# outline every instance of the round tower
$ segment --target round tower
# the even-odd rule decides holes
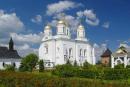
[[[67,24],[68,23],[63,20],[59,20],[57,24],[57,34],[59,37],[66,38],[70,38],[70,30]]]

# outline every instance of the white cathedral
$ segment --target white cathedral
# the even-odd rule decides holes
[[[45,26],[44,32],[44,36],[41,43],[39,50],[39,59],[43,59],[46,68],[52,68],[57,65],[61,65],[66,63],[69,60],[73,65],[75,61],[76,61],[79,66],[82,66],[85,61],[87,61],[89,63],[94,65],[95,63],[95,55],[94,48],[89,42],[85,36],[85,30],[84,26],[80,24],[77,29],[77,37],[74,39],[71,38],[70,27],[69,29],[67,22],[63,20],[59,20],[57,24],[56,35],[53,36],[52,34],[52,30],[50,25]]]

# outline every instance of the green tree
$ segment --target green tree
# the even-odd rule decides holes
[[[27,55],[26,57],[22,59],[21,64],[19,70],[22,71],[31,71],[32,73],[32,71],[35,67],[38,61],[38,56],[32,53],[32,54]]]
[[[44,70],[44,61],[42,60],[40,60],[38,64],[39,64],[39,72],[43,72]]]

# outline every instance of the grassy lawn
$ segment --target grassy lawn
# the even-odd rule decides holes
[[[94,81],[94,80],[99,82],[106,83],[111,83],[109,84],[114,83],[118,83],[116,84],[121,83],[123,84],[126,83],[130,84],[130,79],[126,80],[108,80],[94,79],[85,78],[75,77],[66,77],[69,79],[74,79],[83,80],[87,80]],[[40,77],[48,77],[59,78],[61,78],[55,75],[53,75],[51,71],[47,71],[41,72],[36,71],[32,72],[32,73]],[[30,72],[29,71],[29,73],[30,73]]]
[[[93,79],[84,78],[74,77],[62,78],[54,75],[50,72],[52,71],[37,72],[39,71],[29,72],[7,72],[4,71],[0,72],[0,87],[43,87],[44,84],[44,87],[130,87],[130,79],[126,81],[127,80],[109,80]]]

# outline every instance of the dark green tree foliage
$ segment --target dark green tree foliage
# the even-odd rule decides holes
[[[19,70],[22,71],[30,71],[31,72],[35,67],[38,61],[38,59],[37,55],[33,54],[30,54],[28,55],[24,58],[22,59],[21,64]]]
[[[44,70],[44,62],[45,61],[41,60],[39,62],[39,72],[43,72]]]

